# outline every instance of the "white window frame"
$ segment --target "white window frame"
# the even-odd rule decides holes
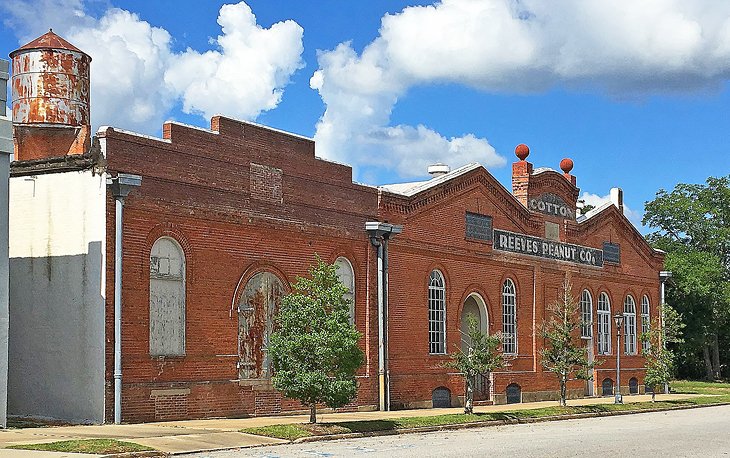
[[[612,322],[610,299],[606,292],[601,292],[598,299],[597,314],[598,349],[598,355],[609,355],[612,353],[611,340],[611,320]]]
[[[429,354],[446,354],[446,311],[445,288],[445,281],[442,273],[438,270],[433,270],[430,274],[428,292]]]
[[[583,289],[580,300],[581,318],[581,337],[584,339],[591,339],[593,336],[593,314],[592,295],[588,289]]]
[[[355,290],[356,280],[353,266],[349,259],[343,256],[341,256],[335,259],[335,264],[337,267],[337,275],[339,280],[348,290],[344,297],[350,300],[349,310],[350,318],[350,324],[355,324]],[[351,280],[350,284],[346,284],[343,280],[343,277],[341,273],[343,267],[349,270]]]
[[[504,281],[502,291],[502,308],[503,312],[502,321],[503,354],[516,355],[518,351],[517,342],[517,312],[516,289],[514,282],[509,278]]]
[[[642,298],[641,311],[642,323],[642,335],[646,336],[650,329],[650,301],[648,295],[643,295]],[[642,340],[642,351],[649,351],[650,343],[645,336]]]
[[[636,304],[635,300],[631,294],[628,294],[625,299],[624,306],[624,351],[625,355],[637,355],[637,348],[636,341],[637,343],[636,328]]]

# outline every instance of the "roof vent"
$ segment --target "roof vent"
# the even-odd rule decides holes
[[[444,175],[450,172],[450,168],[448,165],[441,163],[436,163],[428,167],[428,173],[434,178]]]

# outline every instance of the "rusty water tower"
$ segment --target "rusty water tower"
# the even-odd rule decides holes
[[[51,31],[10,53],[12,61],[12,113],[15,147],[15,160],[33,160],[84,154],[89,150],[91,138],[90,113],[90,56]]]

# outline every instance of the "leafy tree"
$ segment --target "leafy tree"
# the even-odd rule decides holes
[[[480,330],[477,318],[471,313],[467,317],[468,323],[468,331],[462,338],[466,345],[466,350],[458,345],[458,351],[452,354],[452,360],[446,364],[462,373],[465,381],[465,395],[464,414],[473,414],[473,393],[477,376],[482,376],[488,379],[489,374],[495,370],[505,366],[505,360],[501,354],[502,338],[500,334],[490,335]]]
[[[719,342],[730,340],[728,328],[730,321],[730,176],[719,178],[708,177],[706,184],[679,184],[670,192],[660,190],[653,201],[647,203],[643,223],[655,229],[647,238],[654,246],[667,252],[665,266],[675,273],[667,296],[684,318],[687,327],[685,345],[672,345],[680,354],[681,368],[685,375],[695,375],[695,368],[704,367],[705,378],[716,379],[721,377],[722,368],[728,364],[728,353],[722,354],[727,349]]]
[[[546,347],[540,351],[542,364],[545,369],[554,373],[558,377],[560,393],[560,405],[565,407],[567,396],[567,383],[571,380],[590,380],[592,369],[599,364],[598,360],[590,362],[588,356],[588,349],[582,345],[580,338],[580,327],[584,325],[578,303],[572,295],[572,285],[566,280],[563,285],[562,292],[562,298],[548,306],[549,319],[543,322],[541,335],[546,341]]]
[[[595,206],[590,204],[587,204],[584,199],[580,199],[576,202],[578,202],[578,210],[580,214],[580,215],[584,215],[595,208]]]
[[[277,321],[278,328],[270,337],[269,349],[274,370],[273,385],[287,397],[297,399],[310,408],[310,423],[316,423],[316,405],[321,402],[332,408],[340,407],[355,399],[357,388],[355,374],[363,361],[363,353],[358,344],[360,335],[349,320],[350,303],[344,296],[348,289],[338,280],[335,265],[327,264],[317,257],[316,264],[309,269],[309,278],[298,277],[292,292],[283,298]]]
[[[641,340],[648,343],[648,347],[642,349],[642,353],[645,358],[646,370],[645,379],[644,383],[647,388],[651,388],[652,402],[655,402],[655,393],[659,387],[669,383],[673,377],[673,361],[674,357],[671,351],[666,348],[663,343],[663,334],[660,320],[656,320],[654,324],[649,328],[648,332],[642,333]]]

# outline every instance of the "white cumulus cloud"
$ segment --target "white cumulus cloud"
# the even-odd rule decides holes
[[[267,29],[257,25],[255,16],[245,2],[222,6],[218,17],[221,33],[212,43],[212,49],[200,51],[189,49],[181,53],[172,52],[173,38],[165,29],[151,25],[132,12],[117,8],[107,8],[98,19],[87,11],[93,0],[36,0],[32,1],[6,0],[0,6],[7,14],[5,22],[17,32],[21,44],[44,33],[49,27],[92,57],[91,80],[91,104],[92,123],[96,126],[104,124],[147,133],[155,133],[179,102],[184,112],[209,117],[217,113],[244,119],[252,119],[262,112],[276,107],[291,76],[301,65],[303,29],[293,21],[278,22]]]
[[[208,118],[217,113],[231,113],[246,119],[255,118],[261,111],[275,108],[281,100],[283,89],[292,74],[301,67],[303,29],[294,21],[279,22],[266,29],[258,25],[250,7],[243,2],[236,5],[222,5],[218,21],[224,33],[215,40],[221,50],[211,50],[201,53],[189,48],[174,60],[165,74],[165,79],[177,93],[182,95],[184,113],[199,113]]]
[[[586,192],[583,192],[579,198],[579,200],[583,200],[587,204],[596,207],[600,207],[600,206],[611,202],[610,194],[602,196]],[[637,227],[641,227],[642,213],[639,211],[634,210],[628,207],[624,201],[623,215]]]
[[[577,90],[599,90],[611,97],[632,98],[653,94],[718,89],[730,76],[730,3],[713,0],[554,0],[442,0],[431,5],[407,7],[399,13],[383,16],[379,36],[358,54],[348,42],[319,54],[319,67],[309,84],[320,93],[327,109],[317,125],[318,151],[326,156],[359,164],[368,164],[378,154],[401,175],[422,174],[422,170],[409,166],[409,161],[388,157],[408,151],[409,157],[420,164],[434,157],[433,148],[424,148],[424,140],[440,136],[438,159],[457,167],[464,161],[478,160],[488,166],[500,165],[505,160],[495,154],[484,156],[484,151],[494,151],[486,140],[473,137],[481,146],[451,157],[453,142],[462,143],[470,136],[448,139],[425,127],[390,126],[390,116],[397,101],[413,87],[438,83],[454,83],[489,92],[512,93],[531,93],[562,87]],[[401,141],[392,142],[392,129],[404,132],[394,136]]]

